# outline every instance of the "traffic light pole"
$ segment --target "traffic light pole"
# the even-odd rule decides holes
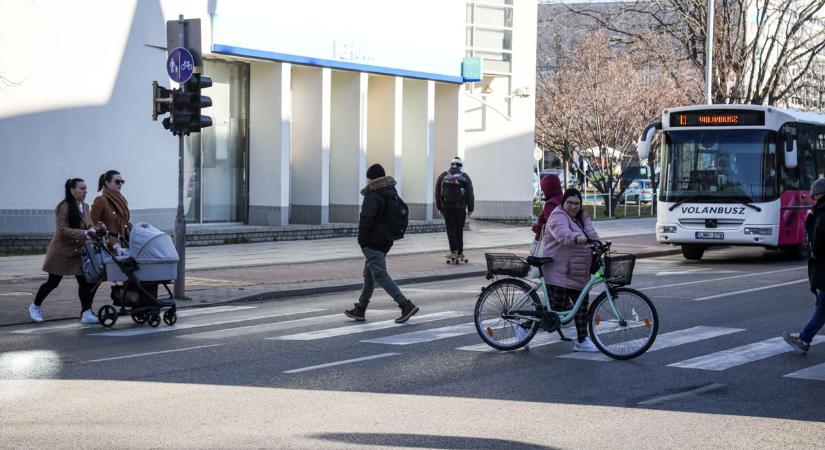
[[[184,181],[184,133],[179,134],[179,162],[178,185],[178,200],[175,227],[175,246],[178,253],[179,259],[177,267],[177,276],[174,286],[174,295],[176,299],[185,299],[185,255],[186,233],[186,224],[183,203]],[[180,14],[178,22],[178,34],[179,42],[184,42],[185,36],[185,24],[183,16]],[[185,88],[184,83],[179,86],[182,92]]]

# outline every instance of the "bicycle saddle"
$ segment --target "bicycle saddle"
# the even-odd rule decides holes
[[[553,261],[553,257],[543,257],[527,256],[526,261],[529,265],[538,267]]]

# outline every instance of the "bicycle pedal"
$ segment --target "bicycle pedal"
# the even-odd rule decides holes
[[[556,330],[559,335],[561,341],[568,342],[572,341],[572,338],[567,338],[563,333],[561,328],[559,328]]]

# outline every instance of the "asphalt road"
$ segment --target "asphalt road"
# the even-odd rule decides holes
[[[783,260],[779,254],[752,249],[720,249],[707,252],[703,262],[691,262],[675,256],[638,260],[633,286],[649,295],[658,308],[660,327],[655,349],[632,361],[578,359],[570,343],[537,340],[529,349],[506,353],[486,350],[472,326],[472,310],[481,287],[488,283],[483,278],[405,286],[405,291],[422,309],[408,325],[396,326],[397,307],[382,293],[375,296],[365,324],[355,324],[340,313],[357,298],[357,292],[187,310],[174,327],[135,325],[126,316],[111,331],[70,321],[0,328],[0,448],[87,447],[191,447],[346,448],[373,446],[389,448],[673,448],[820,448],[825,434],[825,345],[813,347],[807,356],[794,354],[778,338],[783,331],[798,332],[812,312],[814,298],[807,288],[804,262]]]

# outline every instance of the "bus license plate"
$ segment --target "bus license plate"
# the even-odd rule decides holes
[[[724,239],[724,232],[696,232],[694,238],[699,239],[722,240]]]

